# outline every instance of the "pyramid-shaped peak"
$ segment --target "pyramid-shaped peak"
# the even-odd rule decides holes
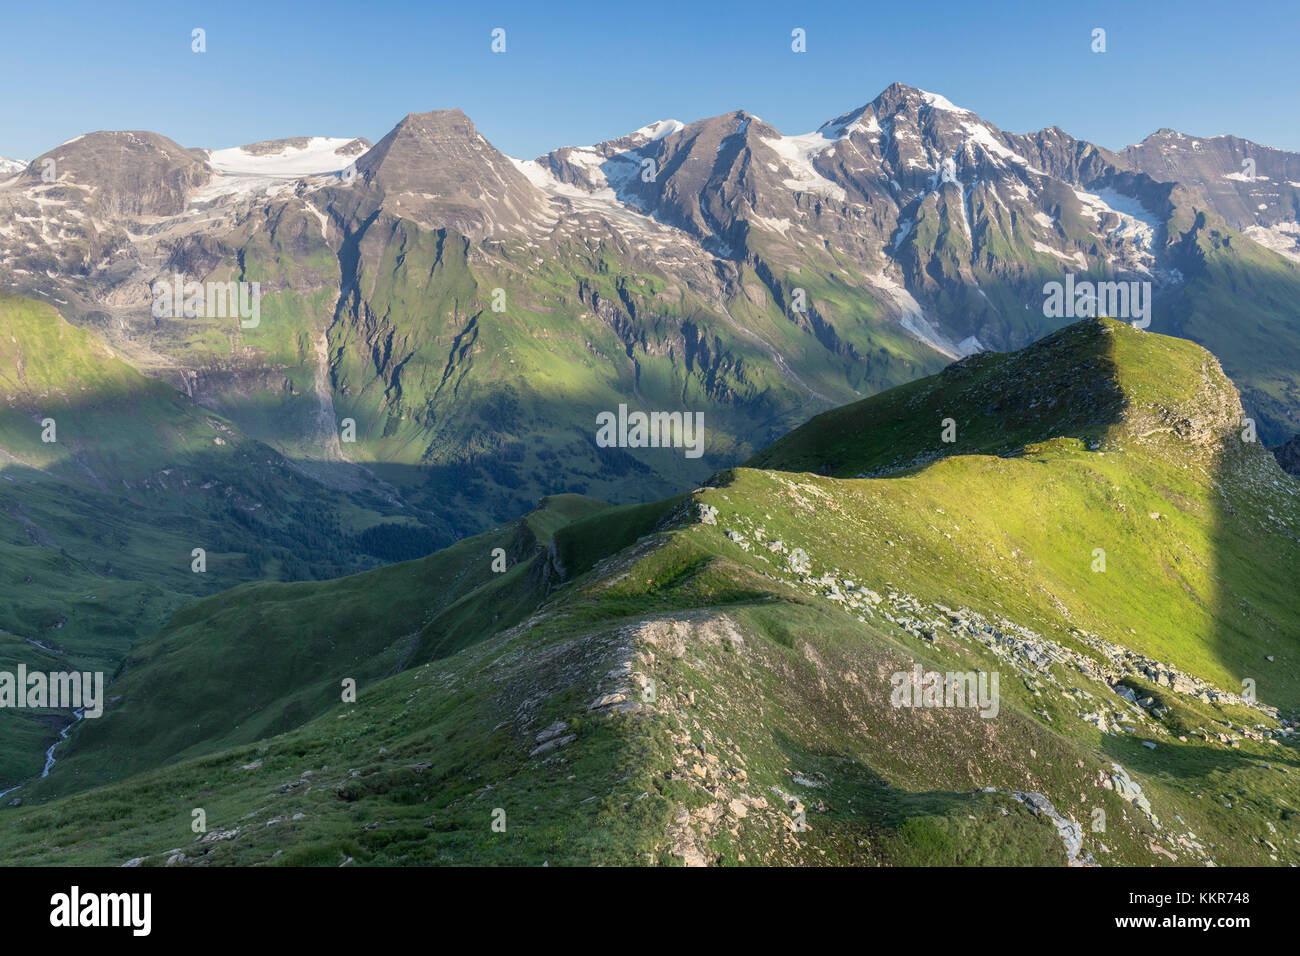
[[[394,129],[417,134],[448,132],[466,132],[477,135],[478,131],[468,116],[459,108],[408,113],[397,125]]]
[[[391,163],[420,163],[439,156],[478,154],[489,161],[494,157],[504,159],[479,132],[472,121],[459,108],[406,114],[357,164],[368,168]]]
[[[467,235],[501,235],[540,217],[546,199],[513,163],[480,134],[470,119],[459,108],[408,114],[355,164],[366,186],[378,191],[375,196],[391,213],[429,225],[450,226]]]

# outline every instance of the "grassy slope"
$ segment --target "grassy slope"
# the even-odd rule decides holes
[[[1053,827],[1011,796],[1012,789],[1045,793],[1061,814],[1083,824],[1083,849],[1104,864],[1300,862],[1300,826],[1291,778],[1300,768],[1292,738],[1263,736],[1273,720],[1226,697],[1217,704],[1125,674],[1124,681],[1168,707],[1159,718],[1118,698],[1090,639],[1131,646],[1232,692],[1240,675],[1257,676],[1262,700],[1289,710],[1300,703],[1285,581],[1294,574],[1300,502],[1262,449],[1235,447],[1225,429],[1236,399],[1211,358],[1194,346],[1109,323],[1073,329],[1043,346],[1043,382],[1027,377],[1014,356],[960,369],[857,406],[861,423],[887,420],[880,403],[923,409],[930,388],[963,400],[979,415],[989,389],[1025,409],[1058,372],[1110,378],[1082,391],[1102,424],[1065,414],[1044,430],[1022,422],[1030,447],[1004,458],[978,447],[912,448],[908,461],[937,452],[949,457],[881,479],[851,478],[895,463],[879,452],[846,460],[851,419],[817,418],[787,447],[812,456],[820,428],[842,478],[746,468],[726,473],[687,500],[587,517],[559,531],[541,573],[569,581],[522,623],[365,688],[357,705],[340,705],[290,733],[151,771],[113,786],[7,812],[0,854],[17,862],[163,863],[173,848],[202,863],[551,862],[1064,863],[1066,850]],[[1001,713],[991,720],[964,709],[893,709],[888,675],[916,662],[928,669],[1001,672]],[[1116,762],[1141,784],[1156,820],[1103,784]],[[201,805],[226,839],[200,840],[189,831],[190,810]],[[1059,660],[1033,660],[1023,652],[1030,630],[1060,650]],[[1105,733],[1079,715],[1098,710],[1133,731]],[[537,734],[557,720],[564,743],[539,753]],[[1091,572],[1092,546],[1108,548],[1108,571]],[[806,551],[809,569],[791,569],[792,549]],[[506,811],[506,831],[492,831],[493,808]],[[1090,829],[1097,808],[1106,813],[1105,832]],[[1070,651],[1091,662],[1086,673],[1070,665]],[[712,523],[699,521],[701,503],[717,509]],[[790,825],[802,806],[809,829]]]
[[[270,449],[245,437],[229,420],[199,408],[171,387],[140,375],[91,334],[67,323],[48,305],[0,293],[0,635],[0,664],[103,670],[111,675],[133,639],[155,632],[185,601],[255,578],[333,577],[376,565],[378,561],[353,546],[346,533],[375,524],[397,509],[385,502],[345,496],[306,480]],[[66,714],[9,711],[0,716],[7,728],[0,738],[0,790],[42,769],[46,749],[66,721]],[[206,573],[193,573],[191,551],[198,546],[208,552]],[[44,420],[54,419],[56,442],[42,442]]]
[[[1025,598],[1094,630],[1108,623],[1129,634],[1124,642],[1145,653],[1195,662],[1203,677],[1234,687],[1244,675],[1259,678],[1260,659],[1285,640],[1292,611],[1284,578],[1296,561],[1294,538],[1278,531],[1279,517],[1295,506],[1295,484],[1271,463],[1262,445],[1239,441],[1240,407],[1212,357],[1190,342],[1138,333],[1120,322],[1080,323],[1009,356],[984,356],[953,366],[936,376],[818,417],[751,460],[750,467],[844,475],[897,473],[897,477],[870,483],[872,501],[915,542],[939,534],[904,573],[911,581],[928,574],[936,597],[945,582],[961,576],[1015,581],[1016,603],[1027,610]],[[1267,679],[1276,694],[1295,695],[1300,685],[1286,667],[1275,667]],[[1182,602],[1159,603],[1148,598],[1172,584]],[[972,489],[956,513],[945,489]],[[956,442],[942,442],[942,419],[956,420]],[[1095,547],[1106,550],[1108,571],[1092,572]],[[896,471],[943,458],[928,468]]]
[[[472,627],[488,633],[516,622],[537,604],[537,586],[530,578],[540,550],[562,523],[605,507],[589,499],[564,495],[546,500],[540,511],[421,559],[392,565],[336,581],[287,583],[257,582],[191,604],[171,618],[158,634],[134,646],[113,685],[112,720],[89,721],[79,726],[54,775],[24,789],[28,797],[97,785],[175,760],[258,739],[297,726],[340,700],[343,679],[353,679],[363,694],[373,682],[433,656],[443,656],[472,638]],[[491,569],[496,548],[506,551],[507,571],[498,574]]]

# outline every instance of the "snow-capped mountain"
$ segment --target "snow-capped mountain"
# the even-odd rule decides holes
[[[1007,303],[991,299],[985,287],[1034,280],[1050,261],[1081,272],[1095,269],[1167,283],[1171,278],[1157,261],[1156,246],[1169,198],[1155,183],[1123,178],[1113,156],[1052,129],[1031,138],[1008,135],[939,95],[895,84],[870,103],[802,135],[786,135],[744,110],[686,125],[665,123],[595,147],[560,149],[535,161],[561,185],[616,202],[689,232],[715,255],[737,261],[756,255],[768,272],[807,267],[833,269],[836,258],[847,256],[858,265],[862,282],[909,330],[942,353],[956,357],[984,347],[1006,348],[1027,341],[1042,330],[1033,323],[999,321]]]
[[[1229,225],[1259,243],[1300,262],[1300,154],[1278,150],[1231,136],[1196,138],[1165,128],[1121,153],[1125,161],[1154,178],[1174,180],[1195,193]]]
[[[1045,287],[1070,279],[1139,283],[1152,293],[1151,327],[1206,343],[1236,378],[1265,439],[1275,444],[1299,430],[1300,358],[1300,266],[1275,252],[1300,225],[1280,183],[1300,182],[1290,154],[1245,147],[1257,160],[1254,182],[1234,181],[1235,146],[1212,158],[1165,133],[1117,154],[1054,129],[1012,134],[937,94],[898,84],[808,133],[789,134],[743,110],[691,122],[664,119],[607,142],[561,148],[531,160],[502,155],[458,109],[409,114],[373,146],[361,139],[310,137],[215,149],[188,149],[152,132],[91,133],[58,146],[0,186],[0,287],[63,303],[68,318],[93,326],[124,354],[214,409],[280,422],[271,439],[287,450],[312,449],[330,409],[366,422],[389,460],[409,460],[416,475],[510,446],[489,493],[454,504],[455,486],[429,500],[453,522],[495,500],[503,508],[534,493],[523,474],[544,473],[555,449],[602,479],[583,486],[614,500],[649,481],[665,492],[825,409],[904,381],[979,351],[1018,348],[1073,320],[1045,309]],[[693,473],[669,460],[646,476],[582,444],[588,410],[577,400],[553,411],[522,401],[537,378],[587,383],[575,394],[613,408],[630,393],[658,408],[697,402],[710,415],[715,444]],[[218,321],[159,322],[150,312],[152,282],[176,273],[219,279],[254,277],[270,295],[262,331],[229,330]],[[462,399],[471,393],[500,404],[486,425]],[[54,159],[55,181],[42,180],[43,159]],[[311,415],[301,409],[303,389],[314,392]]]

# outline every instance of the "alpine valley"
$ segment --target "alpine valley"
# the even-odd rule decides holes
[[[0,159],[0,670],[106,672],[102,717],[49,708],[0,709],[0,861],[12,864],[828,864],[1283,865],[1300,863],[1300,607],[1300,153],[1164,130],[1115,153],[1053,128],[1013,135],[936,94],[897,84],[808,134],[786,135],[744,110],[689,123],[662,119],[618,139],[523,160],[502,155],[456,110],[409,114],[381,139],[306,137],[216,149],[183,146],[153,132],[88,132],[26,163]],[[975,674],[1000,697],[995,707],[945,707],[893,693],[898,674]],[[156,307],[184,282],[258,288],[258,316]],[[628,421],[648,423],[654,441],[627,441]]]

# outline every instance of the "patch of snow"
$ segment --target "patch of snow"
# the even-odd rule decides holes
[[[587,171],[598,171],[600,167],[606,160],[605,156],[593,148],[589,147],[572,148],[566,155],[567,161]]]
[[[304,147],[288,145],[274,153],[257,154],[246,151],[243,146],[211,151],[208,161],[213,168],[226,175],[249,175],[282,178],[298,178],[340,171],[348,167],[354,159],[336,152],[354,139],[326,137],[310,137]]]
[[[1121,223],[1108,234],[1108,238],[1116,240],[1131,240],[1139,250],[1148,251],[1152,248],[1155,234],[1161,224],[1160,220],[1146,209],[1138,200],[1121,194],[1110,188],[1104,188],[1095,193],[1091,193],[1077,189],[1073,190],[1084,206],[1085,211],[1099,221],[1108,214],[1114,214]]]
[[[617,154],[605,163],[590,170],[590,179],[597,187],[589,189],[564,182],[555,177],[547,167],[536,161],[506,157],[532,184],[546,194],[570,203],[573,210],[562,215],[570,220],[580,222],[585,214],[591,214],[645,237],[659,239],[680,234],[676,228],[659,222],[641,210],[634,197],[620,190],[639,170],[639,159],[634,152]],[[614,164],[620,163],[627,167],[626,172]]]
[[[1087,269],[1088,265],[1086,257],[1083,253],[1078,251],[1068,254],[1034,240],[1033,245],[1034,250],[1041,253],[1048,254],[1064,262],[1074,265],[1082,271]]]
[[[999,142],[988,127],[981,123],[966,123],[960,127],[969,140],[979,145],[987,152],[1002,159],[1014,162],[1042,175],[1042,171],[1030,167],[1029,161],[1023,156]]]
[[[635,131],[630,135],[643,143],[658,141],[684,128],[685,124],[675,119],[666,119],[652,123]]]
[[[788,231],[793,225],[791,221],[783,218],[779,219],[769,219],[761,216],[753,215],[750,219],[751,223],[757,224],[769,231],[776,232],[785,237]]]
[[[901,220],[899,224],[899,229],[892,243],[892,248],[896,250],[911,232],[915,225],[915,221],[910,219],[905,220]]]
[[[318,220],[320,226],[322,237],[328,237],[328,220],[324,213],[318,209],[308,200],[304,200],[307,208]]]
[[[842,139],[859,132],[868,133],[880,133],[882,128],[874,114],[867,116],[865,110],[858,114],[858,118],[844,125],[832,127],[830,120],[816,131],[825,136]]]
[[[838,138],[828,138],[822,131],[796,136],[781,136],[777,138],[761,140],[780,156],[791,176],[782,182],[793,191],[816,193],[840,200],[845,200],[847,196],[843,188],[827,179],[818,172],[813,163],[814,158],[824,150],[837,142]]]
[[[1290,222],[1282,222],[1271,226],[1253,225],[1246,228],[1243,233],[1250,239],[1270,249],[1296,261],[1300,262],[1300,223]]]
[[[521,160],[511,157],[507,157],[512,164],[519,170],[532,185],[547,192],[557,191],[561,188],[567,186],[572,189],[577,189],[560,182],[550,171],[535,160]]]
[[[919,90],[926,104],[931,108],[959,114],[970,114],[970,111],[955,105],[941,95],[928,92],[923,90]]]
[[[962,347],[951,342],[925,315],[920,305],[905,286],[883,272],[869,280],[875,290],[881,293],[895,314],[901,326],[910,334],[940,353],[955,360],[977,350],[962,351]]]

